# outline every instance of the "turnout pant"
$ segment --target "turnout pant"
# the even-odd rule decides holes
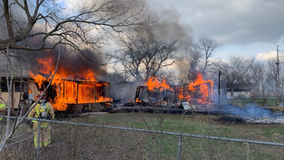
[[[34,130],[34,144],[36,149],[40,144],[40,147],[44,146],[45,147],[51,143],[50,133],[51,129],[50,123],[46,122],[42,123],[42,125],[40,127],[40,135],[38,131],[39,131],[39,122],[34,122],[33,128]],[[40,141],[37,140],[39,140],[39,139],[40,137]],[[39,142],[39,144],[37,143]]]

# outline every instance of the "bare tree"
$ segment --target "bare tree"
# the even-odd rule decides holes
[[[265,103],[266,97],[265,90],[266,92],[265,77],[266,73],[266,69],[264,64],[260,62],[253,62],[253,60],[250,66],[250,72],[248,80],[250,80],[250,83],[252,83],[251,87],[253,88],[250,91],[250,97],[253,103],[254,101],[262,95],[263,99],[264,99],[263,103]]]
[[[206,36],[205,34],[199,36],[199,41],[198,45],[203,54],[204,54],[205,58],[204,66],[202,70],[202,73],[205,73],[206,69],[208,66],[210,62],[210,59],[213,55],[213,53],[221,44],[215,40]]]
[[[270,92],[269,85],[267,84],[268,74],[268,69],[267,65],[262,65],[264,66],[263,71],[264,69],[263,74],[261,78],[261,93],[263,101],[263,105],[265,105],[267,101],[267,100],[270,96],[271,95]]]
[[[221,44],[215,40],[211,38],[210,39],[207,35],[203,34],[204,35],[201,35],[200,34],[199,39],[197,43],[188,44],[190,45],[185,49],[186,60],[187,59],[190,64],[190,68],[188,74],[189,81],[190,80],[195,80],[197,71],[198,72],[202,72],[203,74],[206,72],[207,68],[210,64],[210,58],[212,58],[213,54],[213,53]]]
[[[111,55],[109,55],[117,61],[122,64],[125,69],[125,72],[129,74],[134,78],[139,81],[147,81],[151,76],[155,76],[161,69],[167,67],[171,65],[175,62],[174,60],[176,56],[173,52],[178,48],[174,47],[178,40],[174,40],[170,42],[163,42],[152,39],[136,37],[138,38],[135,38],[123,41],[122,49]]]
[[[273,93],[276,101],[275,100],[275,105],[279,105],[279,103],[283,102],[283,98],[284,81],[283,72],[284,72],[283,68],[283,64],[279,66],[279,80],[278,77],[278,73],[276,63],[276,59],[271,59],[269,60],[268,61],[268,68],[267,79],[267,83],[269,87]]]
[[[251,65],[254,61],[254,58],[234,57],[230,57],[230,59],[228,62],[224,62],[220,60],[218,61],[216,61],[212,64],[211,69],[217,73],[219,71],[221,71],[222,75],[223,76],[221,76],[224,82],[228,84],[231,84],[236,83],[234,84],[243,83],[249,83],[251,82],[249,74],[250,74],[250,69]],[[234,96],[233,93],[234,88],[231,88],[231,95]]]
[[[32,1],[24,0],[20,1],[16,0],[3,0],[0,2],[1,12],[1,29],[0,50],[5,50],[9,44],[9,49],[27,50],[32,51],[46,49],[54,49],[59,44],[60,40],[64,40],[64,44],[72,47],[79,51],[82,44],[94,46],[100,44],[101,41],[106,34],[111,34],[114,30],[115,33],[126,31],[126,29],[130,29],[134,26],[145,24],[150,18],[147,16],[142,16],[143,6],[138,9],[133,7],[135,6],[134,0],[124,1],[114,1],[110,0],[98,1],[89,1],[82,5],[81,8],[75,6],[70,12],[66,13],[66,6],[60,6],[58,2],[54,0],[36,0]],[[53,41],[52,45],[47,45],[47,41]]]
[[[188,78],[189,80],[193,80],[196,79],[196,72],[198,72],[197,66],[198,66],[203,56],[201,52],[200,51],[199,46],[196,44],[192,44],[191,47],[185,49],[185,53],[187,61],[190,62],[190,68],[188,74]]]

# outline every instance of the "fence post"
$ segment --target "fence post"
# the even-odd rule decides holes
[[[247,160],[249,160],[250,152],[250,143],[248,141],[247,146],[248,150],[247,151]]]
[[[41,136],[40,131],[41,133],[41,121],[39,121],[38,126],[38,134],[37,145],[38,143],[37,148],[37,158],[35,159],[39,160],[39,156],[41,141],[40,143]]]
[[[181,158],[181,154],[180,156],[181,152],[181,134],[179,134],[178,139],[178,160],[182,159]]]

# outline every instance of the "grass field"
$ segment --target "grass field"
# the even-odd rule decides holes
[[[97,116],[89,116],[83,123],[96,122],[103,125],[107,125],[129,127],[145,129],[169,131],[172,132],[194,134],[202,135],[223,137],[244,139],[251,140],[275,142],[280,143],[284,143],[284,130],[283,125],[279,124],[268,125],[240,123],[230,122],[218,121],[219,116],[207,115],[184,115],[162,114],[129,113],[124,113],[120,114],[109,114]],[[276,159],[280,158],[284,155],[281,147],[255,145],[251,145],[251,151],[248,151],[248,144],[212,140],[189,138],[183,137],[184,150],[192,148],[191,152],[183,153],[183,157],[186,157],[190,159],[205,159],[209,158],[218,159],[227,159],[229,156],[232,159],[245,159],[244,157],[250,157],[250,159],[261,159],[265,157],[269,159]],[[177,139],[168,140],[171,138],[166,138],[167,145],[163,146],[167,151],[171,151],[171,155],[176,155],[176,145],[172,145],[177,143]],[[191,153],[193,149],[195,153]],[[194,157],[196,158],[189,158]]]
[[[52,126],[52,136],[53,142],[51,147],[40,152],[39,159],[103,159],[125,160],[132,159],[161,159],[168,160],[177,159],[178,155],[178,136],[116,129],[98,128],[65,124],[57,124],[55,122]],[[152,113],[116,113],[114,114],[99,114],[79,116],[79,117],[67,120],[72,122],[112,126],[144,129],[203,135],[263,141],[282,143],[284,142],[284,129],[282,124],[273,125],[251,124],[231,122],[219,121],[219,116],[195,114],[191,115],[166,114]],[[181,148],[180,153],[181,159],[225,159],[235,159],[239,160],[246,159],[258,160],[261,159],[280,159],[284,157],[283,147],[275,146],[270,146],[215,140],[210,140],[201,138],[181,137]],[[36,153],[33,147],[32,139],[17,144],[7,148],[5,152],[1,155],[0,159],[35,159]],[[17,131],[16,135],[19,135],[27,131],[24,124]]]
[[[86,123],[96,122],[97,124],[106,125],[128,127],[144,129],[157,130],[169,131],[174,132],[179,132],[191,134],[197,134],[206,135],[205,133],[215,136],[219,136],[235,138],[248,138],[255,140],[262,139],[266,141],[275,141],[276,136],[274,135],[284,136],[284,128],[282,124],[271,124],[273,125],[265,124],[252,124],[242,123],[228,122],[218,121],[219,116],[209,115],[200,115],[196,114],[192,115],[162,114],[139,113],[121,113],[117,114],[105,114],[101,115],[89,116],[85,119],[77,119],[81,122]]]

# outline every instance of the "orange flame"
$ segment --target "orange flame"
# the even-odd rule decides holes
[[[183,88],[180,88],[178,92],[179,92],[178,97],[180,100],[184,99],[184,95],[182,94],[183,92]]]
[[[135,100],[136,103],[142,103],[142,101],[137,98]]]
[[[161,83],[159,82],[157,78],[152,76],[146,83],[145,81],[145,85],[149,87],[147,88],[151,91],[156,90],[154,89],[159,89],[161,93],[163,90],[170,89],[169,85],[166,83],[165,79],[163,79]]]
[[[210,95],[213,94],[213,82],[210,80],[203,80],[202,75],[201,73],[197,73],[197,77],[196,81],[188,85],[187,90],[186,92],[183,88],[181,88],[177,91],[179,92],[178,96],[180,100],[184,100],[190,102],[195,101],[195,103],[199,103],[204,104],[211,103],[211,100]]]
[[[191,104],[206,104],[211,103],[211,100],[210,95],[213,94],[213,82],[210,80],[203,80],[202,75],[201,73],[197,73],[197,78],[195,82],[191,83],[186,87],[175,87],[176,94],[178,99],[182,101],[187,101]],[[158,90],[161,92],[166,89],[169,89],[173,91],[173,90],[165,81],[165,79],[160,83],[156,77],[152,77],[144,84],[149,87],[148,88],[149,91],[153,91]],[[139,100],[137,97],[136,102],[139,102]]]
[[[64,68],[59,66],[57,73],[54,77],[51,85],[55,86],[56,93],[56,97],[50,102],[55,110],[61,110],[63,111],[67,109],[68,104],[82,104],[87,103],[108,102],[112,102],[112,99],[104,96],[104,92],[102,87],[108,86],[110,84],[103,82],[96,82],[95,73],[91,69],[81,70],[80,72],[72,73]],[[49,76],[55,72],[55,66],[52,65],[54,61],[52,57],[49,57],[45,59],[41,58],[38,58],[37,61],[41,66],[39,72],[43,74],[40,74],[33,74],[30,70],[29,73],[30,75],[38,85],[41,90],[41,88],[43,83],[50,80],[52,76]],[[65,80],[68,79],[75,79],[78,77],[84,77],[84,79],[78,79],[75,81]],[[103,90],[100,93],[99,90]],[[44,74],[48,76],[41,75]]]

